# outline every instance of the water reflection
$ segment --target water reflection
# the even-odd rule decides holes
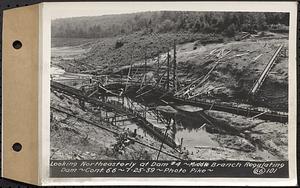
[[[167,133],[178,145],[182,144],[182,148],[184,148],[192,152],[196,151],[195,147],[200,146],[219,147],[218,143],[212,140],[210,136],[211,134],[206,131],[206,124],[198,113],[203,113],[202,108],[187,105],[183,106],[178,106],[178,109],[169,109],[173,107],[167,106],[160,106],[155,109],[162,110],[158,113],[160,113],[164,119],[164,122],[159,121],[155,115],[144,105],[140,103],[131,101],[131,104],[133,104],[137,110],[141,110],[146,109],[146,119],[155,126],[160,128],[164,132],[167,126],[171,127],[170,128]],[[137,128],[137,133],[145,138],[151,139],[155,139],[144,130],[140,127],[131,122],[129,122],[124,125],[124,128],[132,131]],[[123,106],[124,104],[127,108],[131,99],[125,98]],[[109,97],[109,100],[122,101],[117,97]],[[165,110],[168,109],[168,111]]]
[[[210,136],[211,134],[206,131],[206,125],[204,121],[200,118],[199,113],[202,113],[200,112],[185,112],[179,111],[176,117],[176,129],[175,138],[176,142],[181,142],[182,140],[182,146],[187,148],[187,150],[192,151],[196,151],[195,147],[200,146],[206,146],[215,147],[219,146],[217,142],[213,141]]]

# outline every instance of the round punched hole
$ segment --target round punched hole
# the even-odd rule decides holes
[[[16,49],[20,49],[22,47],[22,43],[18,40],[17,40],[13,42],[13,47]]]
[[[22,147],[23,146],[19,143],[14,143],[12,147],[15,152],[17,152],[21,151]]]

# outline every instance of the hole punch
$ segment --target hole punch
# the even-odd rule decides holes
[[[22,47],[22,43],[18,40],[17,40],[13,42],[13,47],[16,49],[20,49]]]
[[[14,143],[12,147],[15,152],[18,152],[22,150],[22,145],[19,143]]]

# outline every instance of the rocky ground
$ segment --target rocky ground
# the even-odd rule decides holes
[[[254,160],[287,160],[288,156],[287,146],[288,144],[288,128],[287,124],[266,121],[257,119],[249,118],[228,113],[215,111],[206,111],[207,114],[215,118],[220,122],[219,126],[224,126],[227,124],[234,129],[238,130],[239,134],[217,134],[213,133],[211,136],[213,140],[217,141],[221,147],[227,149],[228,153],[226,151],[222,159],[228,158],[237,160],[243,158],[241,159]],[[221,157],[222,156],[214,155],[217,157]]]

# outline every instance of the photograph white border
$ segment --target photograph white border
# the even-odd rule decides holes
[[[40,4],[40,58],[39,107],[39,154],[40,152],[39,161],[39,183],[42,185],[62,186],[60,185],[171,185],[186,185],[227,186],[293,186],[297,184],[296,167],[296,149],[297,103],[296,99],[297,95],[296,90],[297,89],[296,78],[297,74],[296,69],[296,56],[297,8],[297,2],[200,2],[173,2],[168,2],[71,2],[49,2]],[[290,12],[289,42],[289,100],[288,140],[289,150],[289,178],[193,178],[166,178],[162,177],[156,178],[118,178],[114,177],[78,178],[49,178],[49,171],[50,149],[50,71],[51,45],[51,20],[56,18],[86,16],[94,16],[104,14],[116,14],[146,11],[161,11],[159,10],[188,11],[209,11],[252,12]]]

